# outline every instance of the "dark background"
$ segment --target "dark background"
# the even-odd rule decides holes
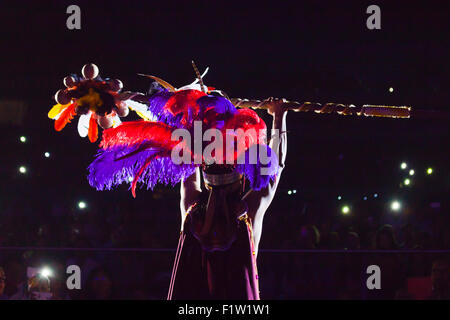
[[[102,75],[120,78],[128,90],[145,91],[149,84],[147,80],[137,76],[139,72],[157,75],[179,87],[192,81],[194,77],[190,62],[194,58],[201,69],[210,66],[211,70],[205,79],[206,83],[226,91],[231,97],[262,98],[272,96],[303,101],[334,102],[364,104],[406,105],[425,110],[447,110],[449,97],[449,41],[448,14],[446,2],[426,1],[420,3],[400,1],[381,3],[382,30],[368,30],[365,25],[368,14],[364,13],[370,2],[283,3],[267,2],[173,2],[151,1],[108,2],[100,1],[78,2],[82,12],[82,30],[67,30],[65,9],[72,1],[15,1],[3,2],[0,14],[2,47],[1,97],[26,100],[29,106],[20,133],[29,135],[34,143],[38,139],[59,156],[62,147],[66,156],[76,157],[79,161],[64,164],[60,159],[56,170],[63,170],[65,180],[81,176],[96,147],[78,138],[74,127],[55,134],[46,113],[53,103],[52,96],[61,86],[61,79],[69,73],[79,73],[83,63],[94,62],[99,65]],[[448,121],[364,119],[292,114],[289,119],[290,132],[288,167],[282,185],[300,188],[357,188],[363,192],[384,187],[393,176],[399,162],[404,160],[422,165],[442,166],[438,174],[446,174],[443,167],[448,161]],[[36,148],[21,150],[14,139],[12,148],[18,148],[14,155],[30,152],[42,152]],[[329,174],[320,176],[309,174],[325,168]],[[392,85],[394,93],[387,91]]]
[[[77,135],[76,120],[61,132],[55,132],[47,113],[54,103],[53,94],[62,87],[62,79],[70,73],[80,73],[83,65],[92,61],[100,67],[100,75],[123,80],[125,90],[146,91],[150,83],[136,73],[154,74],[178,87],[193,82],[194,76],[190,62],[194,59],[200,69],[211,67],[204,83],[226,91],[230,97],[262,99],[271,96],[301,101],[334,102],[360,104],[406,105],[419,109],[449,112],[449,34],[447,1],[325,1],[259,2],[204,1],[2,1],[0,5],[0,98],[2,102],[0,126],[1,156],[0,208],[5,216],[21,216],[8,225],[3,218],[3,233],[16,233],[20,227],[27,231],[3,241],[3,246],[40,246],[35,234],[44,225],[58,225],[51,228],[51,240],[42,242],[41,246],[96,246],[95,241],[70,242],[65,235],[92,214],[109,233],[133,223],[155,235],[151,245],[128,239],[118,247],[175,247],[179,228],[178,188],[159,187],[153,192],[139,191],[135,200],[125,187],[101,193],[89,188],[86,177],[86,169],[98,147]],[[287,165],[282,178],[277,197],[269,210],[261,245],[262,249],[278,248],[295,237],[302,224],[313,223],[319,226],[323,221],[344,229],[359,222],[369,217],[378,221],[401,225],[410,221],[404,216],[448,216],[450,179],[448,171],[449,120],[358,118],[298,113],[290,113],[288,117],[289,142]],[[371,3],[381,6],[381,30],[368,30],[366,9]],[[27,104],[26,114],[16,124],[8,121],[8,103],[13,99]],[[68,30],[66,9],[72,3],[81,7],[81,30]],[[407,175],[399,166],[403,160],[416,172],[410,188],[401,188],[400,184]],[[391,199],[399,199],[404,206],[396,216],[388,211]],[[353,211],[349,217],[340,216],[341,202],[350,205]],[[87,201],[88,209],[81,212],[76,206],[79,200]],[[27,165],[27,175],[18,174],[19,165]],[[433,166],[434,174],[428,177],[424,170]],[[18,141],[22,134],[28,137],[26,144]],[[269,126],[271,119],[258,110]],[[45,151],[52,153],[49,159],[42,157]],[[137,222],[138,212],[142,214],[142,223]],[[288,190],[296,190],[295,194],[288,195]]]

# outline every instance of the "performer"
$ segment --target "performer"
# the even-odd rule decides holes
[[[181,232],[170,284],[168,299],[219,299],[260,300],[260,295],[258,281],[257,262],[256,262],[264,215],[274,197],[285,162],[287,149],[286,122],[287,110],[282,108],[283,100],[270,99],[268,111],[273,117],[273,128],[282,132],[270,141],[271,150],[276,150],[279,158],[279,168],[277,178],[273,180],[264,188],[258,191],[252,190],[243,195],[243,179],[241,175],[228,166],[218,165],[206,166],[202,170],[206,191],[202,191],[200,171],[198,167],[195,173],[181,183]]]
[[[181,201],[182,227],[167,299],[259,299],[258,279],[256,261],[263,217],[274,196],[284,165],[286,154],[286,113],[285,100],[271,98],[262,102],[273,117],[272,135],[267,145],[266,124],[252,109],[237,109],[224,92],[204,85],[200,74],[194,64],[197,80],[189,85],[177,89],[165,81],[153,76],[147,76],[155,81],[147,94],[121,92],[122,84],[119,80],[102,79],[98,74],[98,68],[91,64],[83,68],[83,77],[72,75],[64,79],[67,89],[58,91],[55,98],[58,103],[49,111],[49,117],[55,120],[55,129],[60,132],[74,116],[79,115],[78,130],[81,137],[88,136],[92,143],[98,139],[98,125],[105,129],[96,159],[89,166],[89,184],[99,190],[106,190],[123,183],[128,183],[134,197],[138,183],[152,189],[157,184],[175,185],[181,181]],[[118,118],[128,116],[129,109],[134,111],[144,120],[123,122]],[[205,146],[205,139],[212,130],[215,142]],[[181,130],[183,141],[177,139]],[[251,190],[243,195],[246,186]],[[203,176],[204,189],[200,181]],[[175,156],[182,155],[182,161]]]

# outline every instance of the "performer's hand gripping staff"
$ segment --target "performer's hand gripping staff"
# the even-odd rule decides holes
[[[88,137],[91,142],[97,141],[98,137],[98,124],[104,129],[112,127],[117,127],[121,122],[120,117],[126,117],[129,113],[130,109],[134,111],[141,117],[149,121],[152,115],[148,113],[146,105],[136,101],[141,94],[132,92],[121,92],[124,84],[118,79],[100,78],[98,67],[94,64],[86,64],[82,69],[82,76],[73,74],[64,78],[63,82],[66,88],[58,91],[55,95],[55,99],[57,103],[48,113],[48,117],[55,120],[54,124],[55,130],[60,131],[76,116],[79,116],[78,125],[78,132],[81,137]],[[135,101],[130,99],[135,97]]]

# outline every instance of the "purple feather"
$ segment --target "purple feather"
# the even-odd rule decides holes
[[[265,145],[254,145],[244,152],[243,158],[245,156],[245,163],[236,165],[236,171],[245,176],[249,182],[250,188],[255,190],[259,190],[266,187],[272,179],[275,179],[278,174],[278,159],[275,153],[269,146]],[[264,152],[265,152],[270,159],[268,163],[264,165],[261,159],[260,148],[265,148]]]
[[[154,149],[150,149],[144,150],[132,155],[125,157],[140,147],[138,146],[116,146],[105,150],[101,149],[98,153],[96,159],[92,162],[88,168],[89,172],[88,179],[90,185],[98,190],[109,190],[115,186],[125,183],[131,184],[131,182],[149,157],[156,155],[162,150]],[[169,157],[160,157],[153,160],[147,167],[139,178],[138,182],[146,184],[148,189],[153,189],[156,184],[160,183],[174,186],[183,178],[193,174],[196,166],[192,164],[175,165]]]

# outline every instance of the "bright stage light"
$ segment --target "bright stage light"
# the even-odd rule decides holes
[[[406,169],[407,167],[407,163],[403,162],[402,162],[400,166],[402,170]]]
[[[21,136],[20,139],[21,142],[24,143],[28,140],[27,139],[25,136]]]
[[[27,168],[24,166],[20,166],[19,168],[19,172],[23,174],[25,174],[27,172]]]
[[[401,203],[400,202],[395,200],[395,202],[394,200],[391,204],[391,210],[395,211],[399,211],[401,207]]]
[[[132,177],[128,177],[128,182],[131,182],[129,183],[133,182],[134,178]]]
[[[341,210],[342,214],[347,215],[350,211],[350,210],[349,206],[345,205],[341,208]]]
[[[296,191],[294,188],[293,193],[296,194],[297,190]]]
[[[409,186],[411,182],[410,179],[406,178],[404,181],[404,185],[408,186],[408,184]]]
[[[290,189],[288,192],[288,195],[291,195],[292,193],[292,191]]]
[[[53,274],[52,270],[50,268],[46,267],[45,267],[41,269],[39,273],[40,273],[40,275],[47,278],[52,276]]]
[[[379,197],[378,196],[378,194],[376,193],[372,196],[375,198]]]
[[[416,173],[415,172],[412,168],[409,172],[409,175],[412,176]]]
[[[44,155],[47,159],[48,158],[50,157],[50,153],[49,152],[45,152]]]
[[[342,198],[340,195],[336,198],[339,200],[343,199]]]
[[[390,94],[391,93],[394,91],[393,87],[390,87],[389,90]]]
[[[87,205],[84,201],[80,201],[79,203],[78,201],[78,208],[80,209],[84,209],[88,206]]]
[[[430,175],[433,173],[433,169],[431,167],[427,169],[427,174]]]

